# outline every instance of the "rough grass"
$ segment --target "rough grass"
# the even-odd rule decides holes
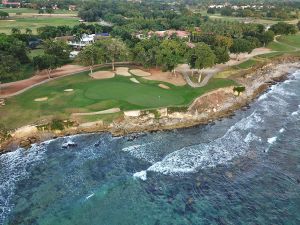
[[[178,87],[172,85],[172,90],[167,90],[157,87],[160,82],[140,80],[141,84],[135,84],[125,77],[116,77],[111,79],[101,80],[94,80],[89,77],[86,72],[55,80],[31,89],[17,96],[8,99],[5,107],[0,108],[0,123],[4,124],[8,129],[13,129],[26,124],[49,118],[55,115],[64,118],[69,118],[70,114],[74,112],[91,112],[104,110],[109,108],[118,107],[122,110],[145,109],[151,109],[160,107],[175,106],[184,106],[189,104],[195,98],[211,90],[235,84],[234,81],[227,79],[212,79],[206,87],[194,89],[188,86]],[[48,100],[43,102],[35,102],[34,99],[48,96]],[[64,89],[74,88],[74,92],[64,92]]]

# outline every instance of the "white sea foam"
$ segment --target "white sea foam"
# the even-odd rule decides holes
[[[276,136],[274,137],[268,138],[268,143],[271,144],[275,143],[277,141],[277,137]]]
[[[137,172],[133,174],[134,179],[135,178],[138,178],[144,181],[147,180],[147,171],[143,170],[144,171]]]
[[[282,128],[279,130],[279,133],[283,133],[285,130],[286,129]]]
[[[86,201],[87,200],[93,196],[94,196],[94,193],[91,194],[86,197]]]
[[[291,115],[294,116],[298,115],[300,113],[297,111],[294,112],[293,111]]]
[[[152,150],[153,146],[155,149],[154,142],[148,142],[150,143],[132,145],[127,147],[125,147],[121,150],[127,152],[136,158],[144,160],[151,163],[155,163],[155,161],[156,161],[154,152]]]
[[[0,178],[0,224],[3,224],[5,219],[13,206],[11,202],[11,199],[14,195],[17,182],[24,179],[28,176],[28,171],[27,169],[28,165],[34,165],[38,162],[44,159],[45,148],[41,145],[34,144],[29,150],[25,151],[22,149],[18,149],[12,152],[7,153],[0,156],[1,169]]]

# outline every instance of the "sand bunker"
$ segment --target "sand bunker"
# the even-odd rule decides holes
[[[129,68],[127,67],[117,67],[116,70],[116,74],[119,75],[128,77],[132,75],[128,72]]]
[[[80,116],[95,115],[108,114],[120,112],[121,111],[120,108],[113,108],[109,109],[101,111],[94,112],[84,113],[74,113],[71,115],[76,116]]]
[[[170,87],[164,84],[159,84],[158,86],[161,88],[166,89],[170,89]]]
[[[151,76],[145,77],[143,78],[149,80],[153,80],[165,82],[170,83],[177,86],[182,86],[186,84],[186,82],[180,73],[179,74],[178,72],[176,76],[169,72],[162,72],[161,70],[157,69],[151,69],[150,72],[151,72]]]
[[[43,98],[38,98],[34,99],[34,101],[39,102],[40,102],[48,100],[48,97],[41,97]]]
[[[91,77],[95,79],[104,79],[113,78],[115,75],[115,73],[110,71],[99,71],[97,72],[92,73],[94,74],[90,74]]]
[[[151,76],[151,73],[143,71],[144,70],[138,69],[133,69],[129,71],[131,72],[131,73],[137,76],[145,77],[146,76]]]
[[[70,92],[74,91],[74,89],[65,89],[64,92]]]
[[[130,78],[131,81],[135,83],[141,83],[135,78]]]

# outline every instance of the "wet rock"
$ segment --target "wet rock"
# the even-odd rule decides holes
[[[77,143],[70,141],[67,142],[62,144],[62,148],[66,148],[64,149],[71,147],[76,147],[77,145]]]
[[[31,144],[30,140],[26,139],[25,140],[21,140],[19,144],[20,147],[22,148],[26,148],[26,149],[30,147],[31,145]]]

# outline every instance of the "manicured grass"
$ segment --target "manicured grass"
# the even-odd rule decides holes
[[[250,59],[236,66],[237,68],[242,69],[246,69],[250,68],[258,63],[259,62],[253,59]]]
[[[0,8],[1,11],[4,11],[10,13],[20,13],[24,14],[31,13],[38,13],[38,10],[27,8]],[[58,9],[60,10],[54,10],[53,14],[75,14],[78,12],[74,11],[64,10]]]
[[[18,28],[23,32],[25,32],[26,28],[30,28],[33,32],[34,33],[36,33],[36,28],[49,25],[54,26],[64,25],[73,26],[79,23],[78,18],[68,17],[55,17],[55,15],[52,16],[34,17],[17,18],[14,20],[10,21],[0,20],[0,33],[3,33],[10,34],[12,28]]]
[[[284,43],[271,42],[267,47],[273,50],[274,51],[292,51],[296,49],[291,46],[287,45]]]
[[[64,118],[69,118],[70,114],[74,112],[92,112],[99,111],[114,107],[118,107],[122,110],[145,109],[150,109],[159,107],[176,106],[184,106],[189,104],[195,98],[211,90],[235,84],[234,81],[226,79],[212,79],[206,87],[194,89],[188,86],[178,87],[168,84],[172,88],[169,90],[163,89],[156,86],[162,82],[149,81],[139,78],[142,84],[136,84],[130,81],[129,78],[117,76],[115,78],[103,80],[93,80],[85,72],[79,74],[55,80],[29,90],[17,96],[8,99],[5,107],[0,108],[0,123],[4,124],[7,128],[12,129],[26,124],[31,123],[54,116]],[[35,102],[34,99],[48,96],[48,100],[43,102]],[[74,88],[74,92],[64,92],[64,89]]]
[[[295,34],[297,35],[290,35],[280,36],[278,39],[279,42],[282,42],[288,45],[298,48],[300,48],[300,34]]]

